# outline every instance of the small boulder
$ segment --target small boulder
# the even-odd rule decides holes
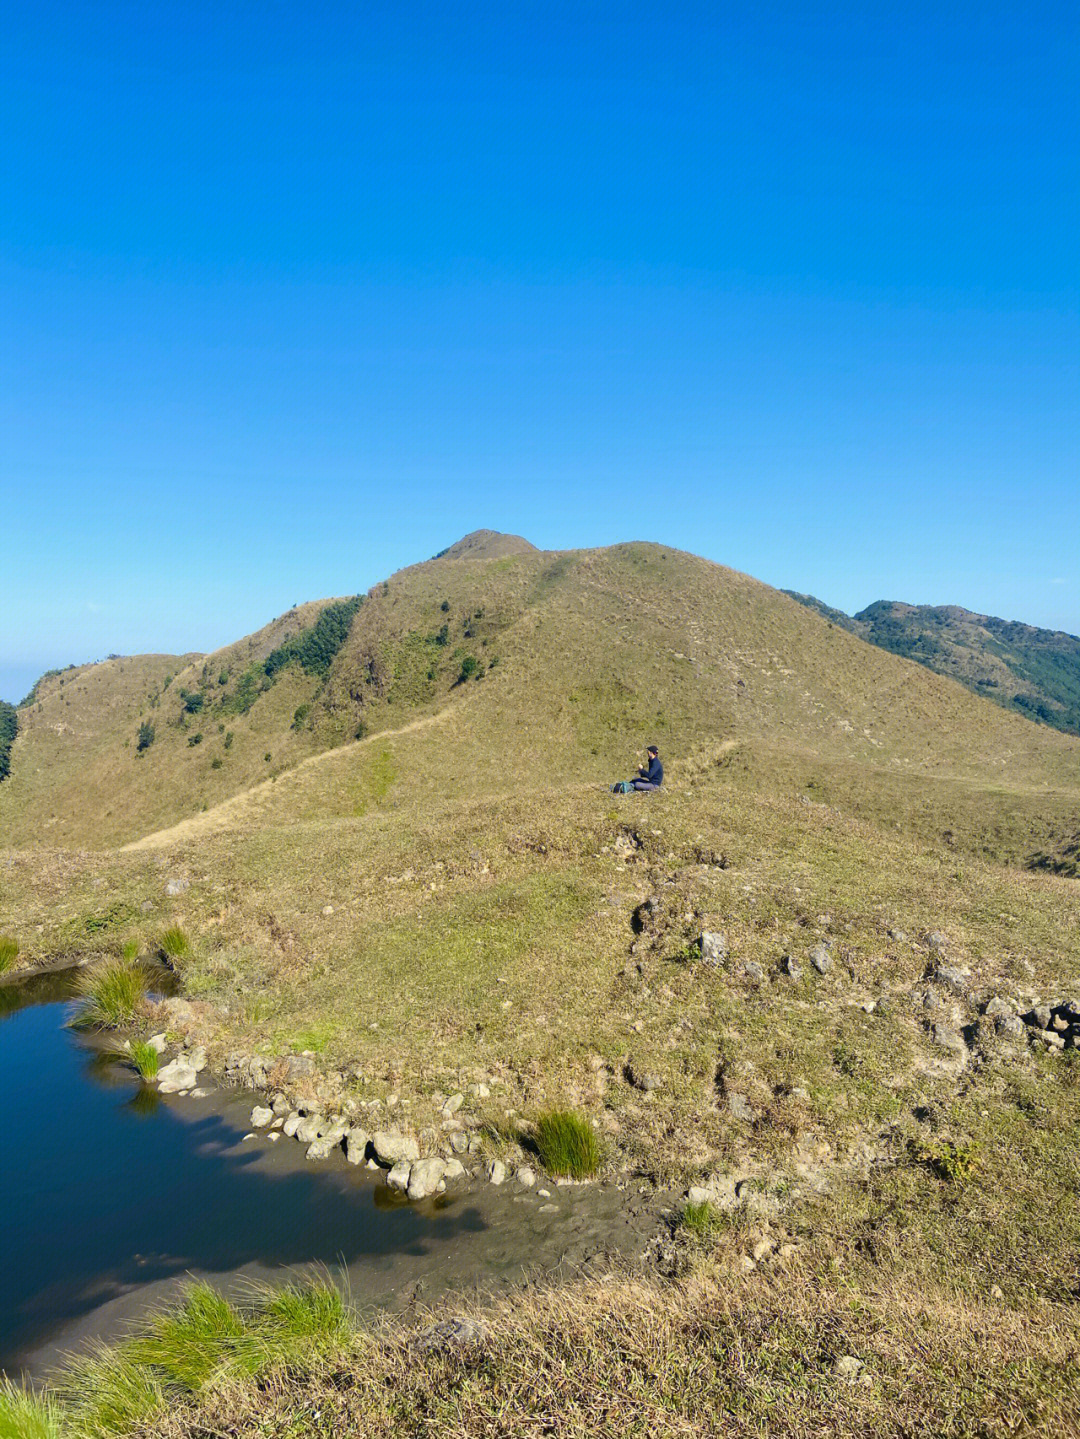
[[[726,1096],[728,1109],[733,1118],[741,1122],[752,1123],[757,1119],[757,1113],[744,1094],[737,1091],[729,1091]]]
[[[160,1033],[151,1036],[147,1042],[159,1055],[164,1053],[167,1049],[167,1039],[165,1033]]]
[[[254,1129],[266,1128],[271,1122],[274,1116],[273,1110],[267,1107],[259,1106],[255,1106],[252,1111],[250,1121],[251,1127]]]
[[[487,1173],[489,1182],[493,1185],[498,1186],[504,1183],[507,1174],[505,1165],[502,1160],[496,1158],[491,1161],[488,1167]]]
[[[446,1162],[444,1174],[444,1178],[447,1182],[461,1178],[466,1175],[466,1168],[458,1158],[452,1158]]]
[[[196,1086],[197,1078],[196,1072],[182,1060],[178,1058],[161,1068],[158,1074],[159,1090],[163,1093],[176,1093]]]
[[[286,1117],[290,1112],[290,1105],[284,1094],[279,1092],[273,1096],[271,1107],[275,1116]]]
[[[793,956],[787,955],[782,960],[781,967],[784,973],[791,979],[798,979],[801,975],[801,968]]]
[[[763,969],[760,965],[752,961],[745,961],[741,967],[741,974],[755,984],[762,984],[765,978]]]
[[[287,1116],[282,1127],[282,1132],[288,1137],[295,1137],[298,1128],[302,1122],[302,1117],[299,1113],[294,1111]]]
[[[312,1142],[307,1149],[306,1157],[310,1160],[326,1160],[332,1152],[340,1146],[340,1136],[336,1136],[332,1130],[329,1134]]]
[[[416,1201],[424,1199],[437,1192],[444,1178],[447,1163],[441,1158],[433,1157],[416,1161],[411,1167],[407,1189],[408,1199]]]
[[[728,944],[726,934],[722,932],[713,932],[705,931],[701,934],[699,942],[701,957],[705,963],[715,966],[722,966],[728,957]]]
[[[165,884],[164,890],[166,897],[178,897],[187,891],[189,887],[189,881],[182,878],[168,878]]]
[[[832,967],[833,961],[828,949],[824,945],[818,944],[810,951],[809,960],[815,970],[822,975],[827,974]]]
[[[1026,1037],[1027,1031],[1023,1022],[1017,1014],[1005,1012],[996,1014],[993,1020],[995,1034],[1002,1038],[1016,1040],[1022,1040]]]
[[[450,1118],[460,1110],[464,1103],[464,1095],[458,1092],[448,1098],[442,1108],[442,1113],[446,1118]]]
[[[359,1165],[365,1158],[369,1142],[369,1137],[366,1131],[360,1127],[353,1127],[347,1131],[345,1136],[346,1150],[346,1158],[350,1164]]]
[[[947,937],[944,932],[938,930],[929,932],[926,936],[926,944],[929,949],[936,952],[940,952],[945,949],[947,942]]]
[[[936,972],[936,979],[956,996],[965,997],[968,993],[970,986],[970,972],[951,966],[938,966]]]
[[[531,1188],[535,1185],[537,1176],[531,1166],[523,1165],[517,1169],[515,1177],[518,1183],[527,1188]]]
[[[405,1193],[408,1188],[412,1165],[408,1162],[397,1162],[389,1171],[387,1175],[387,1186]]]
[[[410,1347],[420,1354],[443,1353],[455,1353],[481,1345],[487,1341],[488,1331],[485,1325],[474,1319],[457,1316],[429,1325],[411,1339]]]
[[[835,1375],[846,1382],[852,1383],[856,1381],[864,1367],[862,1362],[856,1356],[846,1355],[836,1359],[832,1369]]]
[[[411,1137],[388,1131],[378,1131],[372,1137],[371,1141],[374,1154],[379,1163],[385,1167],[391,1167],[401,1164],[410,1164],[421,1157],[417,1140]]]

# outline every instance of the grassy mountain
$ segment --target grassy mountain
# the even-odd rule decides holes
[[[463,1094],[455,1120],[477,1136],[483,1160],[532,1161],[537,1121],[553,1108],[578,1110],[601,1140],[604,1183],[702,1186],[728,1198],[674,1214],[658,1251],[674,1282],[614,1279],[551,1296],[529,1293],[497,1313],[489,1356],[478,1366],[411,1361],[402,1340],[339,1334],[330,1357],[287,1365],[271,1387],[208,1363],[205,1390],[162,1378],[144,1434],[413,1432],[438,1413],[445,1433],[492,1434],[539,1412],[553,1433],[707,1433],[713,1415],[736,1415],[727,1432],[876,1434],[1065,1432],[1077,1402],[1077,1052],[1056,1034],[1038,1040],[1017,1016],[1080,993],[1080,893],[1075,880],[1080,740],[1028,721],[753,580],[690,555],[646,543],[555,553],[482,533],[353,597],[309,605],[216,655],[115,660],[48,678],[20,715],[10,777],[0,788],[0,932],[19,943],[18,962],[156,948],[167,925],[183,926],[192,952],[177,963],[192,1030],[219,1069],[230,1050],[260,1056],[278,1078],[297,1052],[315,1055],[324,1103],[366,1105],[374,1127],[396,1117],[431,1149],[446,1145],[445,1096]],[[656,739],[669,779],[657,796],[608,794]],[[81,1403],[113,1374],[107,1366],[68,1387]],[[868,1383],[848,1385],[835,1371],[842,1356],[864,1364]],[[508,1186],[512,1212],[540,1217],[524,1189]],[[701,962],[702,932],[724,936],[716,964]]]
[[[917,606],[881,600],[851,617],[812,597],[785,590],[791,596],[835,624],[888,651],[916,661],[1033,720],[1072,734],[1080,734],[1080,637],[970,612],[957,606]]]

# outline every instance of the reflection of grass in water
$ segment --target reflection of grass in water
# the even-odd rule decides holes
[[[5,1378],[0,1381],[0,1435],[5,1439],[61,1439],[60,1420],[56,1405],[47,1394],[21,1389]]]
[[[155,1114],[163,1102],[162,1096],[157,1089],[141,1084],[127,1103],[126,1108],[141,1117],[145,1117]]]

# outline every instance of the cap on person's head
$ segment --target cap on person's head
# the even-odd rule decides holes
[[[658,755],[658,747],[655,745],[648,745],[647,748],[647,753],[654,755]]]

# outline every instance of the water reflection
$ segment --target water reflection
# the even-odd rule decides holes
[[[256,1143],[238,1147],[241,1131],[215,1114],[184,1120],[131,1070],[65,1027],[70,989],[63,977],[51,976],[28,985],[0,987],[0,1093],[19,1097],[21,1121],[9,1120],[0,1179],[0,1212],[5,1218],[5,1242],[0,1258],[0,1368],[17,1369],[24,1356],[60,1326],[135,1286],[197,1270],[224,1273],[251,1265],[348,1264],[365,1257],[377,1266],[403,1254],[424,1254],[484,1227],[478,1213],[466,1204],[444,1206],[438,1214],[420,1211],[357,1171],[339,1166],[267,1169]]]

